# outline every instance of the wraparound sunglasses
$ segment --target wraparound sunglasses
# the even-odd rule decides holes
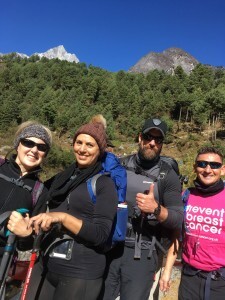
[[[38,150],[38,151],[45,152],[48,150],[48,146],[45,144],[35,143],[34,141],[27,139],[21,139],[20,141],[22,145],[28,148],[32,148],[36,146]]]
[[[218,169],[222,167],[222,163],[217,162],[201,161],[196,161],[196,163],[197,167],[204,168],[205,168],[209,165],[211,169]]]

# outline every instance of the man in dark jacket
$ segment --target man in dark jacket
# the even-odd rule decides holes
[[[119,245],[108,253],[108,268],[106,272],[105,288],[103,292],[103,300],[114,300],[120,294],[120,300],[147,300],[154,281],[154,276],[157,268],[159,251],[162,250],[161,244],[162,238],[172,238],[173,233],[180,229],[183,221],[183,207],[181,197],[181,186],[179,178],[173,168],[162,160],[160,155],[167,128],[166,123],[158,119],[147,119],[139,135],[139,149],[137,153],[125,158],[121,159],[122,164],[127,168],[127,201],[129,212],[129,222],[125,244]]]

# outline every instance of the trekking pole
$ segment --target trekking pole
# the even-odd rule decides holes
[[[15,243],[16,237],[15,235],[10,233],[8,236],[7,243],[4,249],[4,253],[1,264],[0,273],[0,280],[1,284],[0,291],[0,298],[1,300],[5,298],[4,296],[5,288],[5,284],[10,266],[12,261],[13,255],[15,248]]]
[[[4,252],[1,263],[0,270],[0,285],[1,283],[0,290],[0,300],[4,300],[5,296],[5,285],[6,281],[13,257],[13,254],[16,247],[16,235],[12,233],[8,230],[6,233],[6,236],[8,236],[6,245],[4,248]],[[25,213],[29,211],[26,209],[18,209],[17,211],[21,213]],[[7,212],[3,214],[7,216],[8,216],[5,220],[10,216],[11,212]]]
[[[25,300],[26,298],[28,288],[30,281],[31,276],[33,268],[37,258],[39,250],[40,250],[40,246],[42,237],[44,233],[41,229],[38,234],[35,238],[34,240],[32,252],[30,262],[28,269],[26,278],[24,284],[22,292],[20,299],[21,300]]]
[[[44,241],[45,238],[48,239],[48,233],[44,232],[41,228],[39,232],[36,236],[34,240],[31,257],[30,262],[28,269],[26,278],[24,284],[23,289],[21,293],[20,300],[25,300],[26,298],[29,285],[31,277],[32,272],[39,252],[41,247],[41,242],[45,242]],[[56,223],[52,225],[50,232],[54,230],[56,230],[56,232],[60,232],[62,226],[61,223]],[[50,241],[50,245],[46,248],[42,245],[45,250],[43,252],[44,257],[48,252],[52,244]],[[46,236],[44,237],[43,236],[45,235],[46,233]]]

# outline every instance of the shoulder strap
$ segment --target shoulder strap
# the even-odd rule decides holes
[[[5,159],[0,157],[0,166],[1,166],[7,161]]]
[[[159,199],[160,203],[162,203],[162,199],[163,185],[163,180],[167,175],[170,169],[171,171],[172,167],[172,166],[169,165],[165,160],[161,160],[160,163],[160,169],[158,179],[158,191]]]
[[[6,176],[7,175],[0,174],[0,178],[1,178],[16,185],[21,187],[29,191],[30,193],[32,190],[33,189],[29,186],[24,184],[25,183],[21,180],[20,180]]]
[[[32,199],[33,207],[35,206],[43,190],[44,186],[44,185],[41,181],[37,180],[35,183],[35,184],[32,191]]]
[[[42,193],[44,186],[44,184],[38,180],[36,181],[34,186],[33,189],[29,186],[24,184],[25,183],[21,180],[15,179],[16,178],[11,178],[3,174],[0,174],[0,178],[1,178],[5,180],[23,188],[27,190],[32,193],[32,199],[33,207],[35,206],[41,193]],[[0,166],[2,166],[6,161],[6,160],[0,157]]]
[[[87,186],[89,194],[93,203],[95,204],[96,202],[96,185],[97,179],[103,175],[109,175],[109,173],[99,173],[95,175],[87,180]]]
[[[187,188],[182,194],[182,199],[184,206],[185,206],[188,200],[190,193],[190,189]]]
[[[153,180],[151,181],[157,181],[157,176],[155,176],[146,171],[145,171],[140,167],[133,161],[133,155],[132,155],[121,158],[120,159],[121,165],[127,170],[134,172],[134,173],[142,175],[147,177],[151,179]]]

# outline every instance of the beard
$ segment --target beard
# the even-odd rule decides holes
[[[161,152],[161,148],[158,148],[158,149],[154,147],[154,148],[149,147],[149,144],[148,146],[144,146],[140,144],[139,143],[139,148],[138,152],[140,157],[141,158],[148,161],[153,161],[158,160],[158,158]]]

